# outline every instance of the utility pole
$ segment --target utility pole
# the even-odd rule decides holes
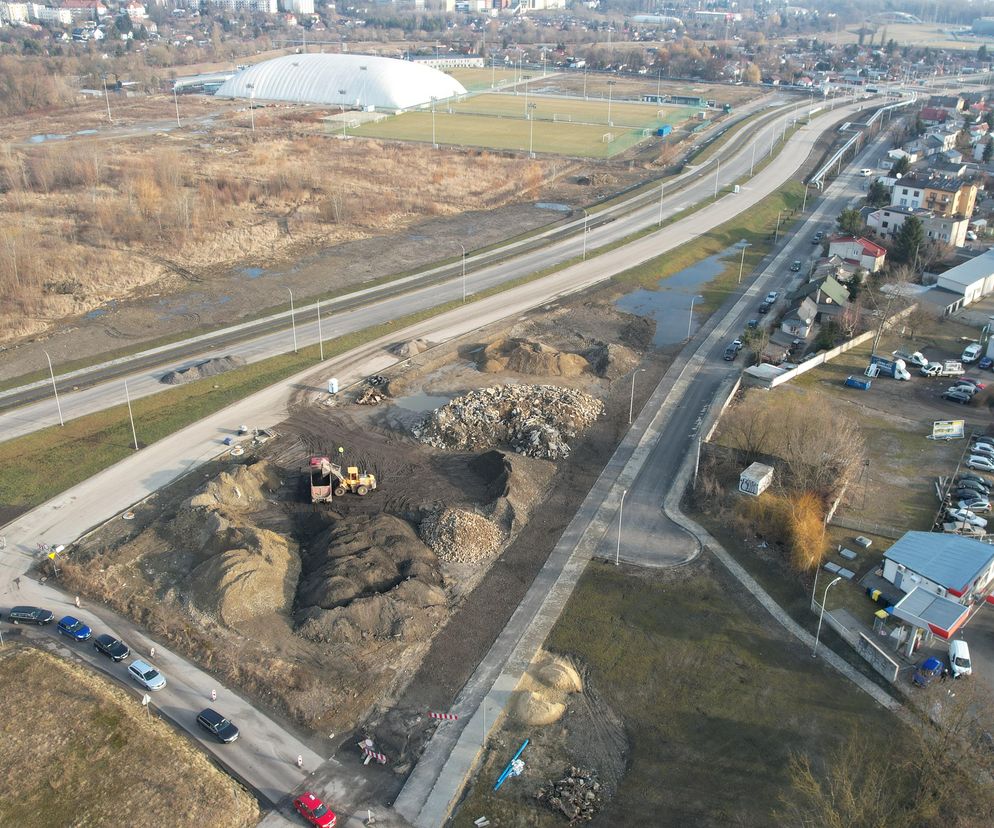
[[[322,363],[324,361],[323,346],[323,338],[322,333],[320,300],[317,300],[316,306],[317,310],[317,322],[319,346],[319,358]]]
[[[664,195],[665,183],[661,183],[660,188],[659,213],[657,224],[660,228],[662,223],[663,217],[663,201]]]
[[[50,371],[50,375],[52,384],[60,422],[60,426],[64,426],[64,422],[60,403],[53,368],[51,359],[47,351],[44,351],[47,359]]]
[[[124,380],[124,385],[129,416],[134,443],[136,452],[139,450],[139,445],[137,439],[129,391],[128,389],[127,380]]]
[[[293,297],[292,290],[288,287],[285,286],[288,291],[290,299],[290,305],[291,321],[293,336],[293,345],[294,353],[297,353],[298,349],[295,322],[295,317]]]

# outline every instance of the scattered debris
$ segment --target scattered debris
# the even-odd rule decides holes
[[[552,810],[565,816],[570,825],[592,820],[602,805],[601,786],[595,772],[570,765],[560,780],[538,790],[535,795],[536,799],[548,805]]]
[[[403,358],[409,358],[422,353],[430,349],[434,345],[428,341],[422,338],[418,338],[394,345],[390,350],[396,355]]]
[[[585,430],[604,411],[602,402],[581,391],[549,385],[504,385],[473,391],[428,414],[413,430],[415,436],[423,443],[437,448],[474,450],[506,444],[517,453],[532,457],[551,459],[561,459],[569,456],[570,448],[567,441]]]
[[[419,532],[421,539],[442,560],[460,563],[475,563],[490,557],[498,551],[503,541],[503,534],[496,524],[487,518],[472,512],[448,507],[430,512],[421,522]]]
[[[166,384],[175,385],[187,383],[207,377],[214,376],[245,365],[245,360],[240,357],[230,356],[213,358],[184,369],[171,371],[162,376],[160,381]]]
[[[355,399],[356,405],[377,405],[386,398],[379,390],[377,386],[368,386],[358,393]]]

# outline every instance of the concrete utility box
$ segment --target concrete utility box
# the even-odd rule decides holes
[[[768,488],[772,481],[774,473],[773,467],[756,462],[740,473],[739,491],[748,495],[757,496],[761,494]]]

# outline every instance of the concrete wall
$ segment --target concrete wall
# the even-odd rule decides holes
[[[900,668],[899,664],[878,647],[874,642],[863,633],[859,633],[855,648],[860,655],[865,659],[870,666],[892,683],[897,681],[898,673]]]

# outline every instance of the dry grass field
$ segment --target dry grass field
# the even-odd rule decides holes
[[[212,828],[256,825],[260,813],[256,801],[180,736],[157,718],[148,718],[135,698],[89,670],[36,649],[8,646],[0,651],[0,684],[3,688],[4,710],[0,720],[0,825],[28,828],[47,826],[109,826],[142,825]]]
[[[57,319],[88,312],[110,299],[124,298],[146,284],[165,292],[249,260],[254,267],[293,259],[323,246],[395,232],[421,219],[496,208],[536,197],[570,171],[565,164],[539,161],[528,163],[476,151],[435,153],[428,147],[365,141],[340,141],[320,120],[327,112],[310,108],[273,107],[255,110],[255,133],[247,110],[220,105],[207,123],[202,99],[179,100],[185,125],[176,129],[171,97],[114,106],[116,123],[99,128],[99,106],[29,120],[19,131],[9,123],[0,134],[0,208],[0,342],[41,331]],[[70,135],[67,139],[34,144],[27,140],[32,134]],[[73,135],[83,129],[98,128],[97,134]]]

